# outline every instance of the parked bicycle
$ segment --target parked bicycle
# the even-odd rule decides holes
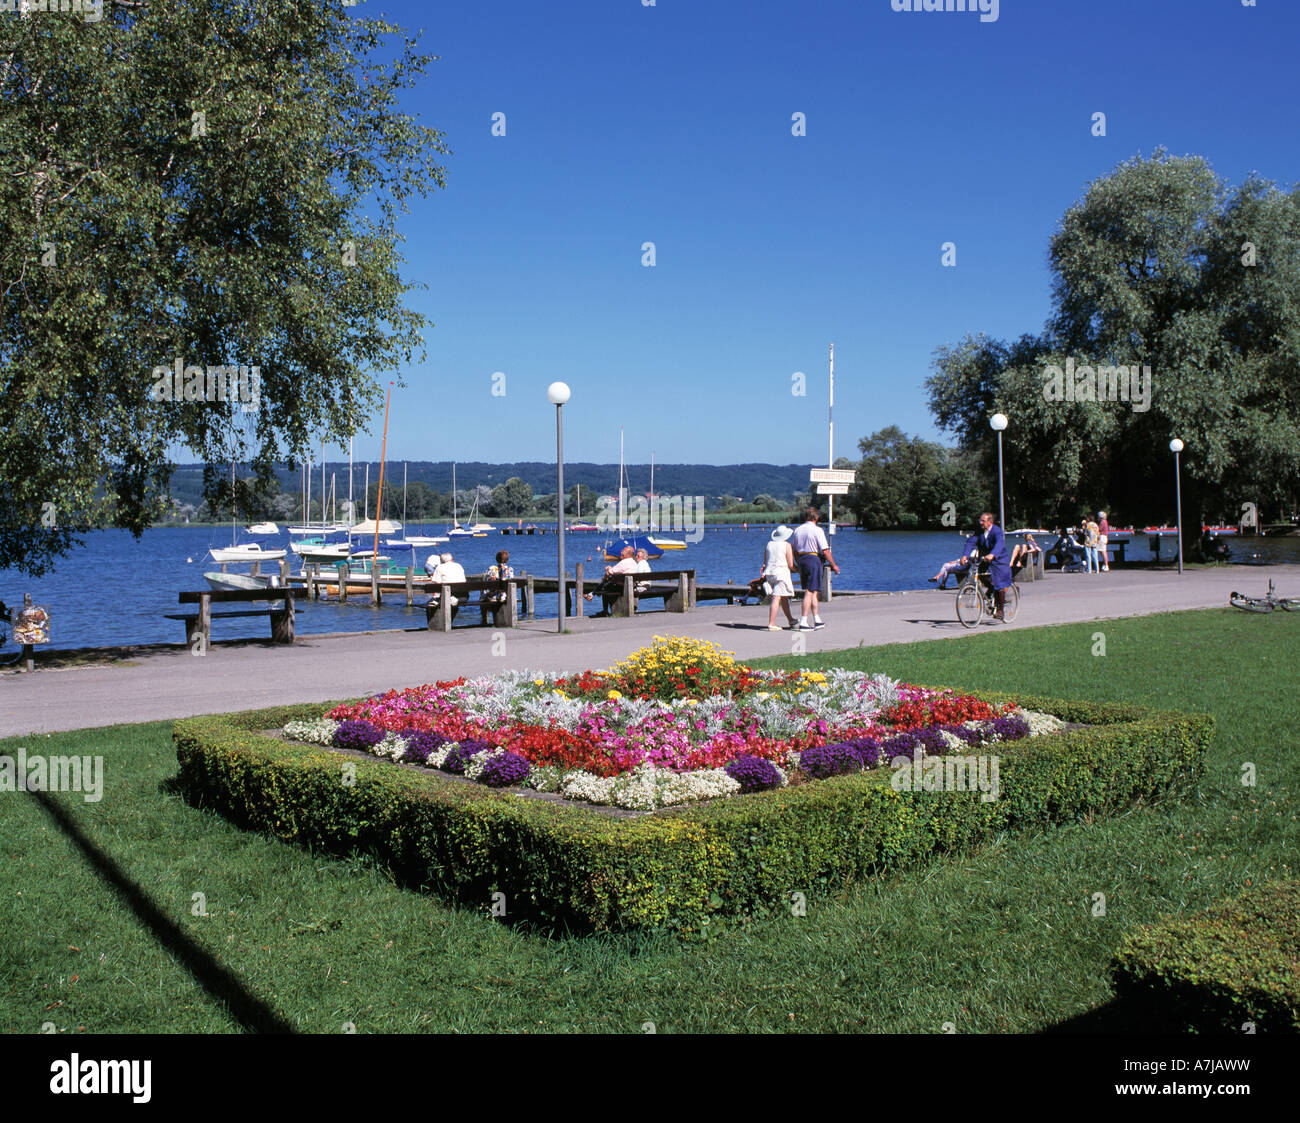
[[[966,628],[975,627],[986,615],[993,619],[998,610],[994,591],[987,573],[987,562],[969,567],[967,576],[958,587],[956,597],[956,611],[959,622]],[[1017,614],[1020,596],[1018,587],[1014,583],[1005,590],[1003,617],[1004,622],[1011,622]]]
[[[1267,594],[1261,598],[1253,598],[1234,591],[1230,595],[1230,604],[1234,607],[1247,611],[1259,613],[1270,613],[1276,608],[1281,608],[1286,611],[1300,611],[1300,598],[1279,598],[1274,595],[1275,584],[1270,578]]]

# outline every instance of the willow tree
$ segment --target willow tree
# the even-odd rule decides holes
[[[77,528],[112,524],[140,533],[166,506],[170,460],[182,449],[210,464],[248,461],[265,487],[275,465],[325,439],[339,441],[363,426],[381,402],[380,376],[419,355],[425,318],[405,306],[397,221],[411,197],[444,185],[444,136],[399,111],[398,98],[434,61],[395,25],[353,17],[358,9],[328,0],[105,0],[102,20],[63,11],[0,15],[0,564],[38,575],[72,544]],[[213,470],[204,490],[219,501],[230,487],[225,471]]]
[[[927,384],[934,416],[965,446],[991,458],[996,447],[986,419],[999,408],[1012,419],[1006,433],[1009,501],[1026,517],[1074,520],[1083,509],[1102,506],[1122,521],[1165,521],[1174,515],[1172,436],[1184,440],[1184,525],[1199,528],[1202,517],[1232,517],[1246,501],[1277,510],[1294,503],[1300,467],[1300,193],[1253,177],[1235,188],[1220,180],[1201,157],[1172,158],[1159,151],[1150,160],[1134,159],[1092,184],[1064,216],[1050,244],[1054,313],[1043,332],[1009,345],[977,335],[936,353],[935,372]],[[1101,391],[1118,381],[1101,373],[1121,368],[1149,375],[1149,396]],[[1052,371],[1071,371],[1070,393],[1062,398]]]

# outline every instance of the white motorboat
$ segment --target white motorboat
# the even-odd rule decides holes
[[[281,588],[279,574],[257,575],[209,571],[204,573],[204,577],[212,589],[222,591],[228,590],[239,591]]]
[[[246,527],[246,533],[259,536],[276,536],[281,532],[275,522],[260,522]]]

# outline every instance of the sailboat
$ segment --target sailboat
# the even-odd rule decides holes
[[[453,526],[447,530],[447,538],[454,538],[485,537],[492,526],[484,524],[476,524],[466,527],[460,524],[457,517],[456,500],[456,465],[453,461],[453,487],[452,491],[453,505]],[[477,509],[478,500],[476,495],[470,516],[472,520]]]
[[[219,564],[241,563],[245,562],[278,561],[286,556],[286,550],[266,550],[257,542],[239,544],[237,537],[234,496],[235,492],[235,466],[233,460],[231,464],[232,508],[232,545],[228,548],[211,548],[209,554],[213,560]]]
[[[448,541],[446,536],[411,535],[406,534],[400,539],[391,540],[385,543],[386,546],[395,548],[418,547],[426,547],[436,545]],[[407,512],[406,507],[407,485],[407,465],[404,461],[403,508],[403,523],[406,522]]]
[[[648,537],[648,541],[662,550],[680,550],[686,548],[686,542],[682,540],[664,537],[656,533],[651,533]],[[660,528],[653,522],[656,505],[654,487],[654,453],[652,452],[649,499],[651,514],[651,522],[649,528],[650,532],[657,532]]]
[[[645,549],[648,558],[659,558],[664,551],[648,537],[630,533],[642,529],[627,522],[627,492],[624,463],[624,440],[622,427],[620,429],[620,467],[618,497],[618,514],[617,531],[622,536],[605,543],[604,550],[606,560],[618,561],[624,548],[630,546],[635,550]]]

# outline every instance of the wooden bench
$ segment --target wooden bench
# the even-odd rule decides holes
[[[186,643],[192,647],[197,636],[201,637],[205,650],[211,639],[211,619],[267,617],[270,621],[272,642],[292,644],[295,637],[295,612],[294,589],[268,589],[261,590],[212,590],[192,592],[183,591],[177,596],[180,604],[198,604],[198,611],[194,613],[166,614],[164,618],[184,621],[186,628]],[[212,603],[246,604],[279,600],[283,604],[267,608],[212,612]]]
[[[593,589],[594,593],[608,600],[608,612],[610,616],[629,617],[634,614],[640,601],[650,599],[663,599],[665,611],[683,614],[696,606],[696,581],[694,569],[679,570],[653,570],[649,572],[615,575],[604,579]]]
[[[518,595],[520,580],[516,578],[503,581],[483,578],[469,578],[465,582],[439,583],[436,602],[432,599],[426,603],[426,617],[429,630],[450,631],[454,619],[461,607],[470,607],[465,603],[452,604],[452,597],[463,603],[470,593],[479,592],[478,606],[490,612],[496,627],[517,627],[519,614]],[[485,594],[504,594],[504,600],[484,600]]]

